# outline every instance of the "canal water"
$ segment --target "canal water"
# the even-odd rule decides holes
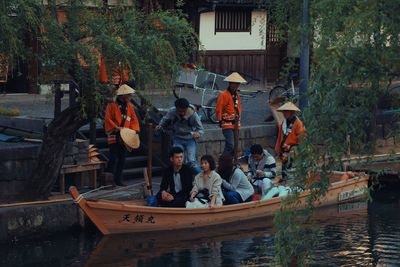
[[[74,267],[83,266],[125,266],[186,266],[200,267],[213,266],[266,266],[270,264],[274,255],[274,232],[270,220],[263,219],[256,221],[210,229],[167,233],[160,235],[121,235],[109,237],[102,237],[94,228],[78,233],[70,233],[28,242],[20,242],[0,246],[0,266],[16,267],[21,266],[46,266],[59,267],[70,266]],[[400,266],[400,188],[392,186],[387,186],[373,194],[374,199],[372,203],[359,202],[319,209],[316,214],[317,221],[321,228],[314,254],[312,266]]]

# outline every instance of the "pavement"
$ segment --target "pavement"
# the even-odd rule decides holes
[[[50,119],[54,118],[54,97],[50,95],[22,94],[6,94],[4,95],[0,95],[0,107],[7,108],[17,108],[20,112],[20,116],[27,117]],[[268,103],[268,92],[264,91],[259,93],[252,98],[242,98],[242,125],[246,126],[266,124],[264,121],[271,113]],[[160,95],[150,95],[148,97],[157,108],[166,109],[173,106],[175,98],[172,94]],[[205,128],[210,129],[219,127],[218,125],[210,123],[207,119],[204,113],[200,110],[199,114],[202,118]],[[66,108],[68,105],[68,96],[64,96],[61,101],[62,109]]]

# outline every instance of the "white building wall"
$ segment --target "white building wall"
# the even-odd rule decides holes
[[[200,13],[200,19],[199,36],[201,44],[200,49],[207,50],[264,50],[266,37],[265,33],[266,23],[266,11],[252,11],[252,25],[251,32],[215,32],[215,12]]]

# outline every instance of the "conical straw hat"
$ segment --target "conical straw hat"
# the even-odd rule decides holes
[[[116,93],[118,95],[116,96],[122,95],[126,95],[135,93],[135,90],[129,86],[125,84],[121,85],[118,89]]]
[[[277,111],[291,111],[300,112],[301,110],[295,105],[291,102],[288,102],[286,103],[277,109]]]
[[[100,153],[96,151],[91,151],[93,152],[89,152],[89,156],[90,158],[100,155]]]
[[[90,158],[90,162],[100,162],[101,160],[97,157],[95,156]]]
[[[241,83],[245,83],[248,82],[239,74],[240,73],[234,72],[228,76],[223,80],[227,82]]]
[[[89,153],[91,152],[98,151],[98,148],[97,147],[93,147],[88,149]]]
[[[120,131],[120,135],[123,141],[127,147],[134,149],[138,148],[140,146],[140,142],[139,135],[134,130],[127,128],[122,128]]]

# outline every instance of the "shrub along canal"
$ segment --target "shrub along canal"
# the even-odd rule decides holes
[[[251,222],[209,229],[179,232],[170,232],[162,235],[140,234],[103,237],[93,228],[85,229],[85,231],[61,234],[36,240],[0,245],[0,266],[116,266],[264,266],[270,263],[274,256],[274,232],[270,218]],[[377,192],[373,192],[374,201],[368,204],[364,202],[350,203],[319,209],[316,214],[316,220],[321,229],[311,266],[400,266],[400,186],[385,186]]]

